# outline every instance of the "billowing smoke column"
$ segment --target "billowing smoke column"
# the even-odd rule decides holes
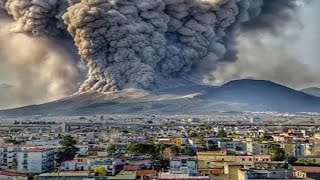
[[[154,89],[194,80],[200,78],[208,71],[214,70],[217,61],[233,61],[237,59],[236,38],[243,27],[250,29],[254,26],[266,28],[273,28],[273,23],[264,23],[268,16],[277,19],[277,25],[282,19],[286,20],[291,16],[290,11],[295,8],[295,0],[154,0],[75,0],[71,1],[63,0],[0,0],[0,3],[16,21],[13,31],[22,32],[41,37],[61,35],[69,32],[72,36],[82,58],[88,62],[89,71],[87,79],[81,87],[80,91],[92,90],[102,92],[117,91],[126,88]]]

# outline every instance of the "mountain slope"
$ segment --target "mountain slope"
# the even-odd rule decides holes
[[[206,86],[200,85],[184,86],[151,92],[140,90],[128,90],[120,92],[107,94],[95,93],[87,93],[74,95],[64,99],[49,103],[7,110],[0,111],[0,116],[6,117],[40,115],[82,115],[99,114],[140,113],[163,114],[205,114],[223,111],[270,111],[293,112],[320,112],[320,98],[268,81],[244,79],[246,80],[240,80],[232,81],[221,86]]]
[[[232,81],[220,87],[207,92],[199,97],[205,99],[209,99],[217,101],[223,101],[250,104],[254,106],[259,106],[263,109],[269,109],[279,111],[315,111],[320,112],[320,99],[316,97],[307,94],[269,81],[244,79],[245,80],[238,80]]]
[[[300,90],[300,91],[305,93],[311,95],[315,96],[320,97],[320,88],[315,87],[312,87],[308,88]]]

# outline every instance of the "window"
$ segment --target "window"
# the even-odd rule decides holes
[[[242,161],[245,161],[245,158],[242,158]]]

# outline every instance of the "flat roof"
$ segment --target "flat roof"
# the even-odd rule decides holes
[[[88,176],[92,173],[89,171],[60,171],[62,172],[46,173],[40,174],[39,177],[54,177],[67,176],[71,177],[70,176],[78,177],[79,176]]]

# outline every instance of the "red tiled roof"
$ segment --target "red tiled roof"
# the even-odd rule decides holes
[[[137,170],[137,174],[136,172],[137,176],[155,176],[159,173],[155,170]]]
[[[312,166],[294,166],[293,169],[295,170],[302,171],[308,173],[319,173],[320,175],[320,167]]]
[[[125,165],[124,167],[124,171],[136,171],[141,168],[137,165]]]
[[[21,173],[14,170],[1,170],[0,173],[0,175],[9,176],[21,176],[25,177],[29,175],[26,173]]]
[[[44,152],[49,150],[45,148],[32,148],[23,150],[25,152]]]

